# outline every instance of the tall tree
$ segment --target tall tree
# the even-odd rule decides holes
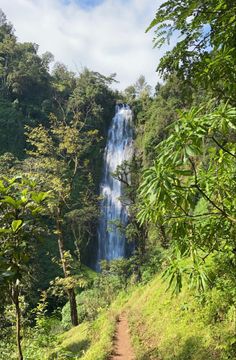
[[[71,321],[74,326],[78,325],[78,320],[75,293],[76,280],[71,273],[69,263],[67,258],[68,250],[66,246],[64,227],[65,221],[68,216],[72,217],[72,211],[82,207],[81,198],[78,198],[78,192],[75,200],[73,197],[73,191],[77,188],[79,182],[87,181],[86,177],[83,178],[86,165],[83,160],[83,156],[92,143],[96,143],[97,131],[93,130],[83,132],[83,124],[76,120],[68,123],[59,120],[55,117],[52,117],[50,128],[40,126],[32,129],[28,128],[27,136],[27,140],[31,147],[28,153],[32,158],[25,160],[25,169],[41,179],[45,178],[45,187],[54,193],[53,201],[51,203],[51,216],[55,225],[55,234],[57,235],[59,252],[68,296],[71,308]],[[73,221],[69,223],[73,225]]]
[[[21,344],[21,320],[20,295],[24,290],[27,283],[26,275],[30,273],[31,264],[34,257],[34,251],[37,238],[40,236],[41,228],[39,220],[40,216],[44,213],[43,203],[48,196],[47,192],[39,192],[35,190],[36,184],[35,182],[26,178],[14,178],[10,179],[4,178],[0,180],[0,203],[1,207],[0,220],[0,287],[7,297],[12,300],[15,307],[16,319],[16,336],[19,360],[23,359]]]
[[[210,279],[206,271],[205,262],[207,256],[214,260],[214,264],[221,263],[225,268],[228,281],[234,288],[235,282],[232,276],[232,269],[235,269],[235,203],[233,193],[235,185],[235,108],[228,104],[235,104],[236,49],[235,42],[236,23],[235,18],[235,5],[226,0],[214,0],[207,2],[189,0],[185,1],[171,0],[161,4],[148,30],[155,28],[155,45],[160,46],[169,41],[174,32],[181,35],[176,45],[163,56],[157,68],[170,81],[170,75],[182,83],[185,89],[187,83],[190,97],[177,94],[178,100],[172,104],[173,114],[166,124],[165,135],[154,144],[153,159],[144,174],[140,189],[140,205],[138,218],[141,223],[155,224],[159,222],[167,229],[171,243],[172,256],[166,273],[170,278],[170,284],[175,283],[175,290],[180,291],[182,284],[182,274],[188,275],[191,284],[195,281],[199,290],[203,290]],[[169,81],[170,89],[160,88],[157,95],[162,96],[165,101],[169,102],[175,89]],[[192,265],[184,268],[181,262],[186,257],[192,258]],[[231,302],[235,295],[228,292]],[[154,113],[154,120],[159,118],[159,113]],[[189,108],[191,104],[197,104],[197,107]],[[163,113],[166,122],[168,114]]]

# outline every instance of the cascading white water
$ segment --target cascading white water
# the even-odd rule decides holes
[[[112,121],[108,134],[107,144],[104,155],[104,172],[100,192],[102,198],[100,207],[101,212],[98,229],[98,248],[97,267],[99,270],[99,262],[103,259],[110,260],[125,256],[125,236],[120,229],[116,226],[118,221],[123,226],[127,225],[128,218],[127,207],[119,200],[122,195],[122,183],[111,175],[116,171],[118,165],[121,165],[123,162],[131,159],[132,155],[133,130],[132,123],[132,112],[129,105],[116,105],[116,113]]]

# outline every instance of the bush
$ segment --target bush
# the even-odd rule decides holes
[[[162,253],[158,248],[154,248],[154,249],[149,250],[145,256],[143,263],[141,266],[141,278],[143,283],[146,283],[151,280],[154,276],[156,274],[160,271],[162,263]]]
[[[125,289],[127,287],[129,279],[132,273],[132,261],[125,259],[120,259],[109,262],[102,262],[102,270],[101,274],[94,279],[92,288],[83,291],[76,296],[78,316],[79,324],[86,320],[90,321],[95,319],[102,309],[107,308],[111,303],[121,289]],[[70,313],[70,306],[68,302],[62,309],[62,324],[65,329],[69,329],[71,324]]]

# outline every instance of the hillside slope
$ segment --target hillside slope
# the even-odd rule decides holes
[[[234,359],[235,327],[235,315],[233,306],[228,313],[223,313],[216,293],[212,289],[207,295],[208,301],[204,300],[204,295],[199,296],[185,287],[180,295],[173,297],[170,291],[166,292],[166,285],[158,274],[149,284],[134,286],[127,292],[122,292],[108,310],[103,310],[96,320],[92,323],[84,323],[59,336],[56,347],[46,359],[63,359],[67,358],[89,360],[107,360],[112,352],[112,345],[115,328],[115,322],[119,314],[124,311],[127,313],[133,346],[137,360],[199,360]]]
[[[184,288],[181,294],[177,296],[172,296],[170,292],[166,292],[166,285],[161,280],[159,275],[149,284],[136,290],[132,295],[127,304],[130,325],[133,338],[134,347],[136,351],[137,360],[154,359],[173,360],[171,359],[186,360],[225,359],[234,358],[233,353],[233,349],[229,351],[234,340],[235,322],[235,316],[233,308],[226,314],[222,314],[216,321],[212,320],[220,309],[217,304],[213,302],[203,305],[203,300],[197,299],[193,292]],[[228,354],[224,355],[226,349]]]

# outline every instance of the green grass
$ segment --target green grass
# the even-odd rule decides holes
[[[233,355],[226,355],[224,351],[233,338],[234,326],[233,309],[230,317],[225,315],[221,320],[209,321],[211,306],[201,306],[193,291],[184,286],[180,295],[172,296],[170,291],[166,292],[167,284],[162,282],[161,276],[159,275],[146,285],[135,285],[127,292],[122,292],[108,309],[102,310],[95,321],[86,322],[58,336],[55,347],[46,355],[44,359],[57,359],[106,360],[112,352],[114,335],[117,317],[122,311],[126,311],[129,321],[134,351],[137,360],[219,360],[234,359]]]
[[[179,296],[172,296],[170,292],[166,292],[166,284],[163,284],[160,276],[157,276],[151,283],[136,290],[130,298],[127,307],[128,316],[131,329],[133,344],[137,360],[155,359],[172,360],[198,360],[221,359],[229,359],[234,357],[228,357],[221,351],[226,347],[227,339],[233,336],[234,328],[234,323],[233,318],[212,324],[206,321],[206,315],[207,309],[199,305],[193,293],[185,288]]]
[[[71,329],[63,334],[59,335],[55,349],[48,354],[45,359],[55,359],[59,360],[70,359],[93,360],[105,360],[112,353],[113,345],[113,338],[115,330],[117,317],[128,298],[127,293],[121,293],[117,299],[108,310],[102,310],[96,320],[92,322],[85,322],[78,326]]]
[[[111,353],[112,349],[112,337],[114,332],[115,326],[116,321],[115,314],[110,313],[109,316],[104,311],[93,323],[85,322],[78,326],[73,328],[59,336],[56,348],[48,355],[47,354],[47,359],[56,359],[60,360],[69,359],[98,360],[102,360],[106,359],[107,354]]]

